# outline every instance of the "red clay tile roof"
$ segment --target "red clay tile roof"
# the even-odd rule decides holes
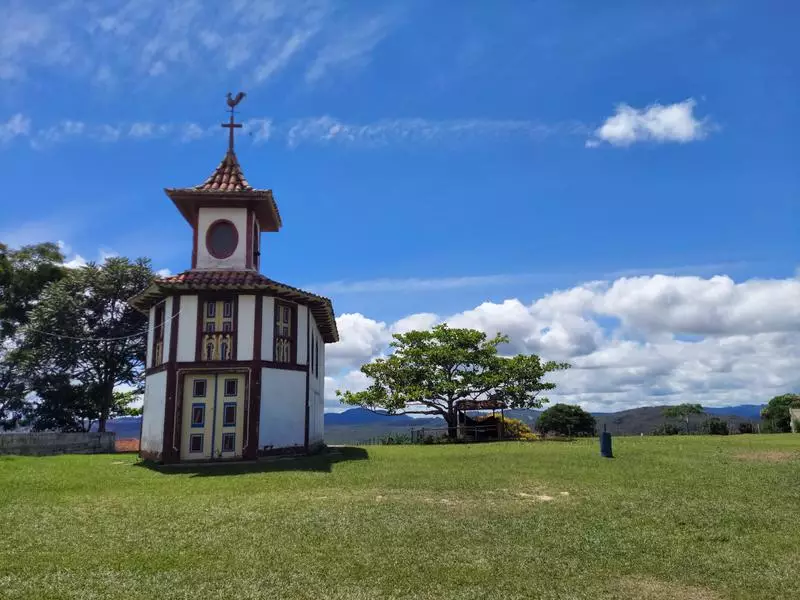
[[[270,279],[255,271],[232,271],[191,270],[172,276],[154,279],[150,286],[129,300],[132,305],[139,310],[146,311],[155,302],[177,290],[214,290],[265,291],[279,298],[307,305],[313,315],[326,343],[336,342],[339,338],[332,303],[330,299]]]
[[[254,189],[247,181],[238,162],[236,155],[232,150],[229,150],[214,172],[206,180],[203,184],[196,186],[192,189],[203,191],[233,192],[246,191],[253,191]]]
[[[229,150],[214,172],[201,185],[185,188],[165,188],[165,192],[175,204],[188,223],[194,226],[198,207],[213,205],[224,200],[247,201],[254,210],[262,231],[279,231],[282,225],[281,217],[271,191],[267,189],[254,189],[245,178],[235,153]]]
[[[257,272],[251,271],[237,271],[233,270],[227,271],[195,270],[195,271],[190,270],[176,275],[155,279],[154,283],[161,285],[183,284],[208,286],[215,285],[237,285],[235,286],[264,284],[265,285],[276,284],[276,283]]]

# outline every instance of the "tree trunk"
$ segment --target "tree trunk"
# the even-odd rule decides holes
[[[457,414],[453,411],[449,411],[444,417],[446,421],[448,428],[448,438],[451,440],[455,440],[457,437]]]
[[[102,405],[100,408],[98,422],[98,432],[106,432],[106,423],[109,417],[111,407],[114,401],[114,381],[109,381],[104,387],[102,401]]]

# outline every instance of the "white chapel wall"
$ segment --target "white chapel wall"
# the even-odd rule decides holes
[[[314,347],[319,347],[319,367],[313,371],[309,370],[309,444],[324,442],[324,344],[313,314],[309,313],[310,326],[309,330],[310,338],[315,342],[309,345],[309,350]],[[315,357],[310,354],[309,366]]]
[[[321,441],[324,440],[324,409],[325,387],[325,363],[326,345],[318,331],[317,330],[320,350],[319,363],[319,375],[318,384],[319,404],[318,409],[319,421],[318,434]]]
[[[237,360],[252,360],[253,356],[254,340],[255,314],[255,295],[242,295],[238,297],[238,314],[237,337]]]
[[[177,362],[194,362],[196,353],[197,318],[198,300],[197,295],[187,295],[181,297],[178,328]]]
[[[273,343],[274,327],[274,297],[263,296],[262,334],[261,343],[262,344],[261,353],[262,360],[273,361],[273,353],[274,347]]]
[[[166,388],[166,371],[162,371],[146,377],[146,386],[144,399],[140,450],[146,452],[161,453],[163,448],[163,435],[165,412]]]
[[[173,297],[169,297],[164,302],[164,327],[162,358],[166,362],[169,358],[169,351],[172,332],[173,328],[172,325],[173,321],[172,316]]]
[[[148,327],[147,336],[146,359],[145,365],[148,369],[153,366],[153,360],[152,351],[154,338],[155,316],[155,306],[149,308]]]
[[[306,373],[302,371],[263,368],[261,386],[261,406],[259,436],[259,448],[262,449],[266,446],[276,448],[295,446],[303,446],[305,442],[305,395]]]
[[[308,356],[308,340],[307,336],[308,326],[308,317],[309,315],[307,307],[302,305],[298,305],[297,310],[297,350],[297,364],[307,364]]]
[[[247,244],[247,209],[230,207],[204,207],[199,209],[198,218],[197,269],[246,269]],[[233,254],[225,259],[214,258],[208,251],[206,244],[206,236],[209,225],[220,219],[230,220],[237,229],[238,237],[238,244]]]

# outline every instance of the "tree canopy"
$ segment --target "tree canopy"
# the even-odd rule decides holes
[[[78,420],[97,420],[99,430],[104,432],[106,420],[125,410],[119,400],[131,397],[115,394],[115,388],[122,385],[131,386],[135,389],[142,385],[146,345],[147,317],[132,308],[126,300],[148,285],[153,275],[148,259],[108,258],[103,265],[91,263],[82,268],[72,269],[61,279],[45,289],[36,305],[30,312],[30,320],[26,332],[24,349],[32,387],[41,400],[37,412],[65,428]],[[59,407],[75,407],[72,414],[65,413]]]
[[[0,428],[7,429],[14,427],[25,415],[27,407],[25,398],[30,389],[23,372],[23,353],[18,349],[21,343],[20,328],[28,322],[29,312],[47,286],[63,277],[65,270],[62,265],[63,257],[57,245],[50,243],[25,246],[19,249],[12,249],[0,242]]]
[[[356,405],[372,410],[382,409],[393,415],[406,414],[438,415],[445,419],[451,435],[455,435],[456,419],[456,403],[460,400],[496,400],[511,408],[537,408],[548,400],[540,394],[555,388],[555,383],[542,380],[548,373],[568,368],[568,364],[551,361],[543,363],[536,354],[502,357],[497,348],[510,340],[501,333],[490,339],[481,331],[463,328],[450,328],[444,323],[429,330],[394,334],[390,355],[361,366],[361,372],[373,381],[370,386],[362,392],[336,391],[337,395],[345,404]]]
[[[595,436],[596,424],[595,417],[578,406],[558,403],[542,412],[537,421],[536,427],[542,434],[553,433],[566,436]]]
[[[800,395],[788,393],[774,397],[768,402],[767,406],[762,409],[761,416],[769,429],[774,432],[789,432],[791,429],[790,415],[789,408],[800,408]]]
[[[689,434],[689,420],[691,415],[700,415],[704,412],[701,404],[683,403],[684,404],[666,407],[663,411],[665,417],[672,418],[679,418],[685,420],[686,429],[686,433]]]

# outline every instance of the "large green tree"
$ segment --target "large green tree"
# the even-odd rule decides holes
[[[686,428],[686,433],[689,434],[690,418],[691,415],[703,415],[703,410],[701,404],[684,403],[679,405],[671,406],[664,408],[663,413],[665,417],[672,418],[678,418],[684,420]]]
[[[595,436],[596,424],[595,417],[576,405],[556,404],[541,413],[537,421],[536,426],[539,431],[545,434],[552,432],[567,436]]]
[[[800,395],[789,393],[773,397],[761,411],[761,417],[766,422],[766,426],[769,431],[776,432],[789,432],[791,429],[790,415],[789,408],[800,408]]]
[[[61,415],[68,424],[71,417],[98,421],[98,431],[104,431],[108,419],[124,411],[115,388],[125,385],[137,388],[142,385],[146,345],[147,318],[129,305],[126,300],[149,284],[153,276],[149,260],[114,257],[106,260],[102,265],[92,263],[77,269],[71,269],[63,279],[48,286],[31,312],[29,325],[25,329],[25,350],[34,391],[40,397],[39,417]],[[62,376],[54,379],[53,374]]]
[[[511,408],[537,408],[547,401],[541,393],[555,388],[555,383],[544,381],[544,377],[550,372],[568,368],[568,363],[542,362],[537,355],[500,356],[497,347],[509,341],[507,336],[499,334],[492,338],[478,330],[448,327],[445,323],[428,330],[394,334],[391,355],[361,366],[361,372],[373,381],[366,390],[359,392],[337,391],[337,395],[344,403],[363,407],[371,410],[382,409],[392,415],[409,414],[437,415],[443,417],[448,426],[451,438],[456,434],[456,402],[466,399],[491,399],[503,402]]]
[[[24,246],[15,250],[0,242],[0,428],[6,429],[13,428],[25,414],[28,406],[25,399],[30,387],[24,375],[24,354],[20,349],[21,341],[20,328],[28,322],[28,314],[47,285],[62,278],[64,274],[63,257],[57,245],[49,243]]]

